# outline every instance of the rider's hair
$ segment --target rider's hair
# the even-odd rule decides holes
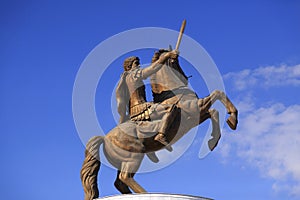
[[[126,58],[123,64],[124,70],[125,71],[129,71],[130,70],[132,65],[135,60],[139,60],[139,58],[134,56]]]

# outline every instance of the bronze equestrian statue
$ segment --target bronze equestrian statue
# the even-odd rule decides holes
[[[167,107],[174,105],[177,109],[177,113],[172,122],[164,131],[164,136],[169,146],[176,142],[191,129],[205,121],[207,119],[211,119],[212,123],[212,138],[208,141],[208,145],[211,151],[216,147],[221,136],[219,124],[219,114],[217,110],[210,108],[217,99],[225,106],[229,115],[227,123],[231,129],[235,130],[238,122],[237,118],[238,111],[229,99],[224,92],[216,90],[206,97],[201,99],[187,86],[188,80],[179,64],[177,56],[166,56],[166,54],[170,54],[168,50],[160,50],[153,55],[152,64],[156,62],[163,65],[154,73],[150,74],[151,85],[155,104],[158,103]],[[162,120],[127,120],[123,109],[123,117],[124,122],[115,127],[105,136],[96,136],[90,139],[86,145],[85,158],[81,171],[81,178],[86,200],[91,200],[98,197],[99,193],[97,183],[97,177],[100,166],[99,147],[102,143],[104,154],[107,159],[118,171],[114,185],[122,194],[131,193],[131,190],[136,193],[144,193],[147,191],[137,183],[133,178],[140,166],[145,154],[150,154],[167,146],[160,141],[155,140],[159,127],[156,133],[142,136],[139,129],[150,127],[157,124],[161,127]],[[145,109],[138,109],[138,114],[134,116],[128,112],[132,119],[142,113],[145,117],[146,105]]]
[[[156,103],[146,102],[146,95],[145,86],[143,81],[158,71],[162,67],[166,60],[172,57],[176,58],[178,55],[177,51],[171,51],[173,52],[168,52],[162,56],[154,62],[152,62],[150,66],[142,69],[140,67],[140,61],[138,57],[133,56],[125,59],[123,66],[124,68],[124,72],[121,77],[116,90],[116,95],[118,111],[120,115],[120,123],[124,122],[129,118],[133,121],[151,121],[161,119],[160,127],[159,128],[158,133],[154,139],[159,142],[166,146],[166,150],[172,151],[172,147],[168,146],[168,142],[165,135],[168,128],[170,126],[178,112],[176,106]],[[150,160],[151,159],[154,155],[150,156]]]

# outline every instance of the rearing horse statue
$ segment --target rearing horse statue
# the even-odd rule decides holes
[[[95,136],[88,141],[85,152],[85,159],[81,171],[81,178],[86,200],[91,200],[98,197],[99,193],[97,183],[97,177],[100,166],[99,148],[102,143],[104,154],[107,159],[118,171],[114,186],[122,193],[132,193],[131,190],[136,193],[144,193],[147,191],[134,180],[134,175],[139,168],[145,154],[151,152],[164,148],[162,144],[154,140],[155,134],[144,137],[139,136],[138,129],[142,126],[151,126],[152,124],[159,123],[159,121],[133,122],[129,120],[115,127],[105,136]],[[163,67],[151,77],[151,83],[154,99],[154,101],[162,104],[174,104],[179,108],[180,112],[177,116],[167,132],[167,138],[171,145],[176,142],[191,129],[205,121],[207,119],[211,119],[212,123],[212,138],[208,141],[208,145],[211,151],[216,147],[221,136],[219,124],[219,114],[217,110],[210,108],[216,100],[220,100],[227,110],[229,116],[227,123],[231,129],[235,130],[238,122],[237,117],[238,111],[229,99],[224,92],[216,90],[206,97],[201,99],[187,86],[187,78],[179,64],[178,59],[170,58],[165,62]],[[154,53],[153,62],[168,50],[165,50]]]

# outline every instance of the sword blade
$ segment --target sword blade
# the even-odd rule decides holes
[[[186,22],[186,20],[184,19],[181,26],[178,38],[176,45],[175,51],[176,50],[178,50],[180,45],[184,30],[185,30]]]

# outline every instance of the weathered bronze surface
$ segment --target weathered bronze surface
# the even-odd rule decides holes
[[[139,59],[136,57],[131,57],[125,60],[124,65],[124,72],[118,85],[117,96],[118,109],[120,116],[120,124],[109,132],[106,136],[96,136],[90,139],[86,146],[85,159],[81,171],[81,178],[86,200],[91,200],[98,197],[97,177],[100,166],[99,151],[99,146],[103,143],[103,151],[108,161],[118,170],[117,177],[114,184],[119,191],[124,194],[133,192],[138,193],[143,193],[147,191],[137,183],[133,178],[139,167],[143,159],[145,154],[154,162],[158,162],[158,158],[155,155],[155,151],[165,148],[172,150],[170,146],[176,142],[192,128],[211,118],[212,123],[212,138],[208,141],[208,145],[211,151],[216,147],[221,136],[219,122],[219,114],[217,110],[210,108],[217,99],[225,106],[229,115],[227,123],[231,129],[235,130],[237,125],[237,119],[238,111],[229,99],[224,92],[216,90],[206,97],[201,99],[187,86],[188,80],[181,67],[178,60],[177,49],[173,51],[169,50],[160,50],[154,54],[151,65],[143,69],[139,69]],[[146,102],[144,86],[142,80],[148,77],[150,77],[154,100],[154,103]],[[158,132],[163,134],[163,140],[157,139]],[[176,47],[180,45],[180,35]],[[185,22],[180,30],[184,30]]]

